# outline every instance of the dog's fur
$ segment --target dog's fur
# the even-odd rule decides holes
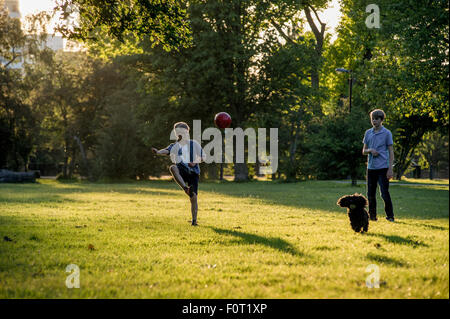
[[[338,199],[337,204],[342,207],[346,207],[350,221],[351,226],[354,231],[363,233],[368,231],[369,221],[369,214],[365,208],[368,204],[368,201],[365,196],[357,193],[351,195],[345,195]]]

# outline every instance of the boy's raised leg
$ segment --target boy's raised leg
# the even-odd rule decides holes
[[[176,183],[189,195],[189,188],[185,183],[179,172],[178,167],[175,165],[171,165],[169,169],[171,173],[174,178]]]

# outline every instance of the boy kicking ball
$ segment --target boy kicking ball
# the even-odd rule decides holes
[[[197,218],[198,206],[197,199],[200,170],[199,163],[205,160],[205,156],[199,143],[190,139],[189,133],[190,127],[184,122],[179,122],[174,124],[174,131],[175,135],[178,139],[177,142],[170,144],[167,148],[159,150],[157,148],[151,147],[154,154],[161,155],[169,155],[174,165],[170,166],[169,170],[174,178],[176,183],[181,187],[190,198],[191,205],[192,223],[193,226],[197,226]]]

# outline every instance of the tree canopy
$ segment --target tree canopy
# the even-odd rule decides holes
[[[229,0],[159,1],[129,0],[125,1],[57,0],[56,12],[62,13],[58,28],[66,37],[86,42],[87,52],[55,52],[39,49],[39,39],[23,33],[19,24],[2,13],[0,19],[0,31],[0,54],[4,62],[0,70],[0,120],[1,148],[0,165],[24,170],[28,166],[45,168],[47,164],[67,178],[80,174],[92,178],[146,178],[163,174],[168,162],[151,156],[150,146],[165,147],[174,122],[202,120],[202,129],[213,125],[214,114],[224,110],[232,115],[233,127],[278,128],[279,158],[278,173],[272,177],[293,181],[301,179],[364,178],[365,158],[361,153],[363,132],[370,127],[369,111],[381,107],[387,115],[384,125],[394,133],[395,167],[399,179],[417,158],[428,167],[442,167],[446,153],[433,151],[439,146],[439,137],[448,132],[448,70],[448,1],[379,1],[381,28],[368,28],[366,24],[368,0],[344,0],[340,1],[342,17],[337,30],[337,39],[332,42],[321,12],[331,1],[249,1]],[[224,166],[228,174],[234,174],[236,180],[246,180],[253,175],[259,164],[234,164]],[[352,108],[349,112],[349,74],[336,73],[335,69],[342,67],[352,70]],[[218,165],[206,165],[202,171],[205,178],[217,176]],[[12,69],[13,61],[18,54],[27,55],[22,70]],[[68,18],[75,11],[75,25]]]
[[[155,44],[161,44],[166,50],[177,49],[188,46],[191,41],[191,37],[187,19],[186,6],[186,1],[174,0],[163,1],[155,0],[125,0],[121,1],[87,0],[57,0],[55,10],[59,14],[60,22],[56,29],[69,39],[76,39],[86,41],[102,41],[101,36],[107,35],[124,43],[127,38],[137,38],[141,40],[147,39]],[[71,23],[75,20],[70,15],[76,15],[76,23]]]

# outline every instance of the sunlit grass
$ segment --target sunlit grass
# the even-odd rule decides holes
[[[379,211],[379,222],[371,222],[368,235],[355,234],[350,228],[345,210],[335,205],[339,196],[365,190],[364,184],[358,187],[330,182],[306,182],[290,184],[265,182],[239,183],[201,183],[199,198],[199,227],[189,226],[190,215],[188,198],[173,182],[159,181],[113,184],[60,183],[43,179],[37,184],[0,184],[0,298],[449,298],[449,210],[448,186],[397,186],[391,188],[397,222],[389,223],[383,217],[383,211]],[[79,265],[81,273],[79,289],[66,289],[66,267],[69,263]],[[379,289],[367,289],[365,281],[369,273],[364,271],[369,264],[379,265],[381,285]]]
[[[395,181],[393,182],[408,183],[429,184],[449,185],[449,179],[425,179],[409,178],[403,177],[401,181]]]

